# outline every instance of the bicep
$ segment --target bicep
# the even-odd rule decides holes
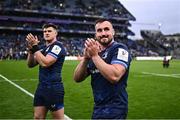
[[[124,66],[121,64],[112,64],[112,65],[114,68],[114,74],[118,77],[120,78],[125,74],[126,70],[125,66]]]
[[[49,66],[50,66],[56,62],[57,58],[54,57],[54,56],[47,54],[45,57],[46,61],[46,65]]]

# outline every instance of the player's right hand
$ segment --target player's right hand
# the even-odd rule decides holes
[[[88,52],[86,47],[85,49],[84,47],[84,53],[83,54],[85,59],[90,59],[91,57]]]
[[[26,40],[30,46],[38,45],[39,41],[37,37],[38,36],[35,36],[30,33],[26,36]]]

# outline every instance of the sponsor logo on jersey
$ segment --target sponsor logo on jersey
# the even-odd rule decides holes
[[[95,70],[90,70],[90,71],[92,74],[99,73],[99,70],[97,69],[93,69]]]

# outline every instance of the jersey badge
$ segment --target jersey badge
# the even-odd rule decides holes
[[[102,59],[106,59],[107,57],[108,52],[106,52],[102,55]]]
[[[126,62],[128,62],[128,54],[129,54],[125,49],[119,48],[118,51],[117,59],[122,60]]]
[[[52,52],[57,55],[61,52],[61,48],[57,45],[54,45],[51,51]]]

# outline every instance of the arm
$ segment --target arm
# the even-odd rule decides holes
[[[76,82],[80,82],[86,79],[89,75],[87,71],[87,66],[88,60],[84,58],[80,61],[80,62],[76,68],[74,72],[74,77],[73,77]]]
[[[93,56],[92,59],[97,68],[100,72],[109,82],[114,83],[118,82],[120,79],[124,74],[126,70],[124,66],[119,64],[108,64],[101,59],[99,55],[95,55],[97,56]]]
[[[28,53],[27,62],[28,67],[31,68],[37,65],[38,64],[35,58],[34,54],[31,54],[33,53],[29,50],[33,48],[32,47],[30,43],[28,41],[27,45],[27,49]]]
[[[28,67],[31,68],[37,65],[38,64],[35,58],[34,59],[34,54],[33,54],[30,52],[28,52],[27,63]]]
[[[38,51],[33,54],[29,52],[28,55],[27,61],[28,63],[28,67],[31,68],[35,66],[39,63],[40,66],[44,67],[48,67],[52,65],[52,64],[56,62],[56,58],[52,57],[52,56],[47,54],[45,57],[40,51]]]
[[[126,70],[124,66],[120,64],[107,64],[98,54],[99,50],[99,46],[97,42],[92,39],[90,39],[86,41],[86,45],[88,52],[90,55],[95,65],[100,72],[102,76],[106,78],[109,82],[114,83],[118,82],[124,74]]]
[[[55,63],[57,59],[52,56],[47,54],[45,57],[40,51],[38,51],[33,54],[35,55],[37,62],[38,62],[40,66],[44,67],[48,67]]]
[[[31,33],[27,35],[26,39],[31,49],[31,53],[32,52],[34,53],[31,55],[30,53],[29,57],[31,60],[35,58],[36,62],[39,63],[40,66],[44,67],[48,67],[52,65],[52,64],[56,62],[56,58],[55,58],[52,56],[47,54],[45,57],[39,50],[38,45],[39,41],[37,37],[38,36],[33,36]],[[31,61],[27,62],[30,63],[30,62]],[[34,49],[35,48],[37,49]],[[33,58],[32,56],[33,55]]]
[[[73,77],[76,82],[80,82],[86,79],[89,75],[87,71],[87,65],[90,57],[88,53],[87,54],[87,50],[85,47],[84,52],[84,56],[82,60],[80,62],[76,68],[74,72],[74,76]]]

